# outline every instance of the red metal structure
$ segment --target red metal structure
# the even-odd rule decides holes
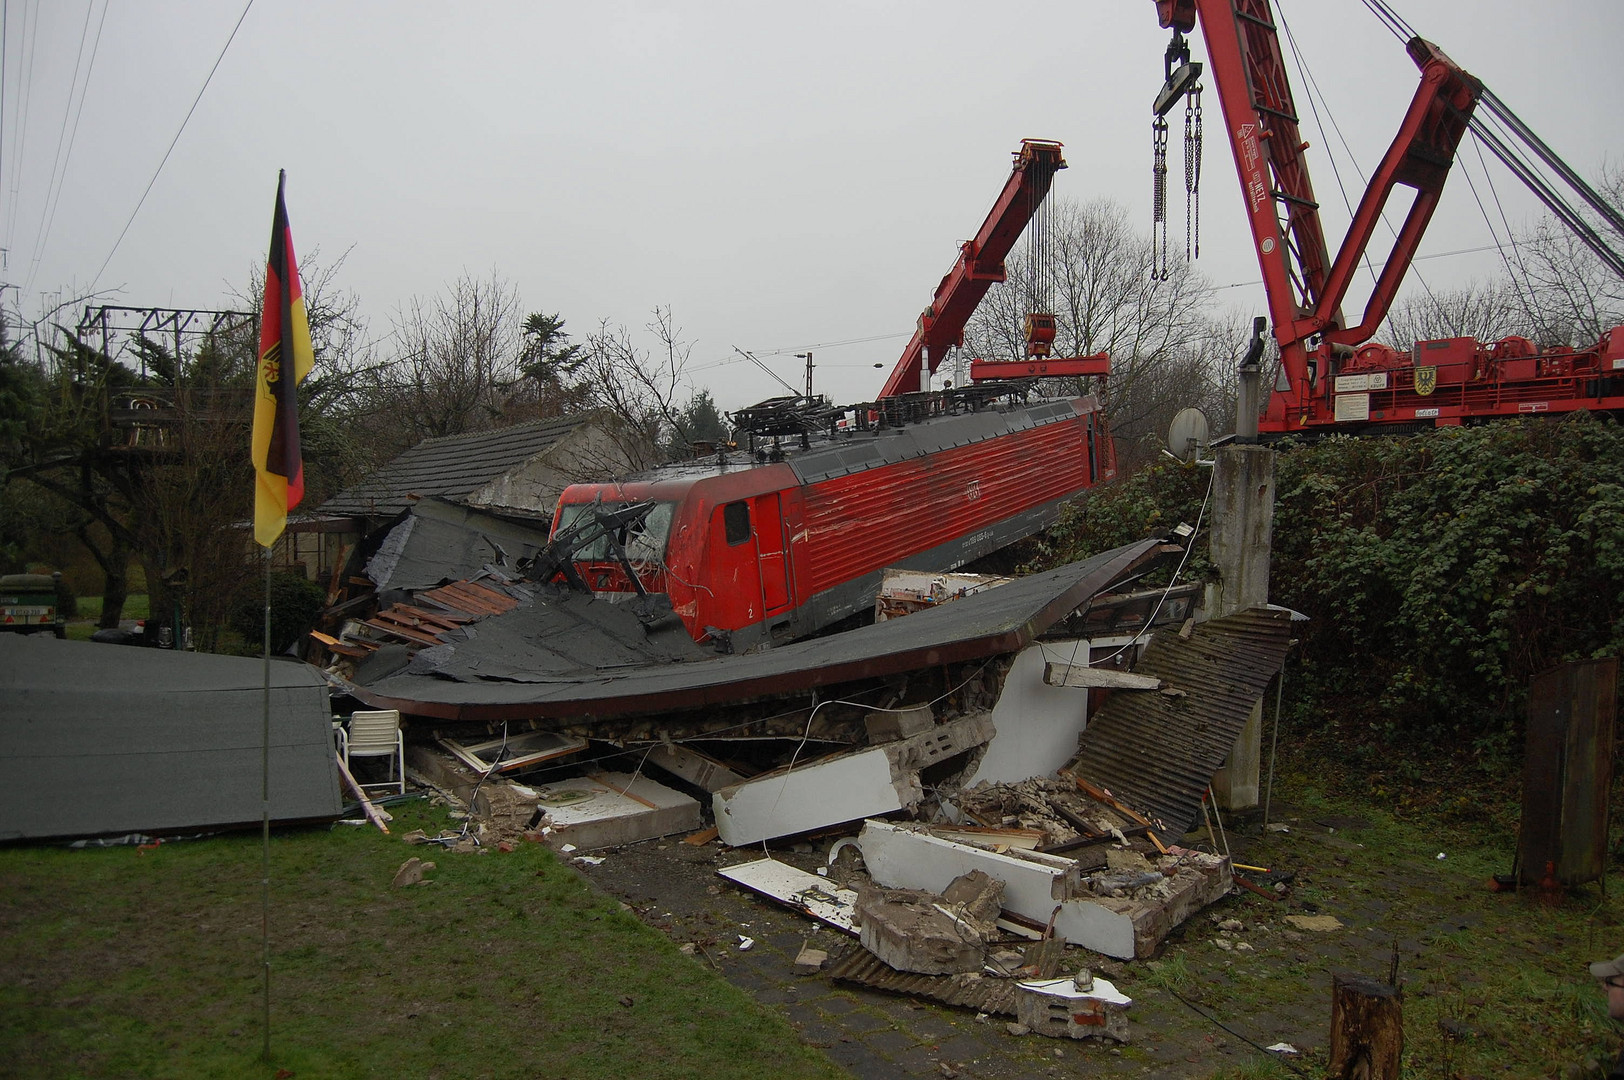
[[[1062,143],[1027,138],[1015,154],[1012,173],[975,237],[962,245],[959,257],[937,287],[933,301],[919,317],[917,329],[881,391],[881,398],[921,390],[924,370],[934,374],[951,347],[961,345],[966,324],[992,284],[1006,280],[1005,259],[1047,195],[1056,172],[1067,167],[1062,155]],[[1043,347],[1045,356],[1054,334],[1053,316],[1037,313],[1029,316],[1027,334],[1030,348]]]
[[[1408,352],[1370,343],[1414,257],[1484,87],[1431,43],[1412,37],[1406,50],[1421,70],[1421,82],[1396,136],[1372,178],[1334,260],[1330,258],[1304,157],[1303,141],[1269,0],[1156,0],[1161,25],[1183,35],[1201,26],[1239,177],[1287,385],[1274,392],[1259,431],[1274,434],[1453,425],[1501,416],[1582,409],[1624,411],[1624,328],[1615,328],[1592,347],[1541,349],[1521,337],[1488,344],[1467,338],[1419,342]],[[1413,201],[1359,322],[1349,326],[1341,309],[1355,268],[1363,257],[1383,210],[1399,185],[1413,190]]]

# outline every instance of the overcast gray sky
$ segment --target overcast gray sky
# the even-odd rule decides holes
[[[1150,102],[1161,81],[1164,43],[1151,0],[889,3],[309,3],[255,0],[123,242],[114,245],[243,10],[240,0],[152,3],[105,0],[5,0],[4,102],[0,102],[0,246],[6,247],[6,312],[28,318],[95,283],[121,304],[220,307],[264,258],[278,167],[286,169],[295,248],[329,259],[348,251],[341,282],[359,294],[376,338],[389,334],[391,312],[461,274],[498,272],[517,285],[527,310],[558,311],[578,337],[604,318],[640,329],[653,305],[669,305],[692,350],[690,375],[729,409],[781,391],[731,349],[752,349],[798,384],[797,351],[815,351],[818,389],[848,401],[875,394],[960,242],[981,224],[1023,136],[1062,140],[1071,167],[1055,183],[1061,198],[1116,198],[1149,230]],[[1391,0],[1401,15],[1490,87],[1588,178],[1624,147],[1616,70],[1624,7],[1618,0]],[[1418,79],[1402,47],[1357,0],[1275,0],[1343,136],[1367,171],[1386,148]],[[1257,280],[1215,94],[1209,90],[1202,269],[1220,286]],[[1422,249],[1426,256],[1490,243],[1482,214],[1457,174]],[[1334,248],[1348,218],[1293,66],[1315,180]],[[1443,286],[1494,272],[1493,252],[1424,259],[1419,272]],[[1502,169],[1493,182],[1516,222],[1536,212]],[[1217,301],[1262,313],[1260,288],[1219,289]],[[1174,199],[1173,231],[1182,246],[1182,197]],[[1476,178],[1482,173],[1469,146],[1461,155]]]

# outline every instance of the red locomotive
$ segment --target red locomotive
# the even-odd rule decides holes
[[[574,568],[594,593],[624,595],[637,591],[626,568],[631,567],[644,590],[666,594],[693,637],[739,651],[805,636],[871,607],[882,570],[892,567],[947,571],[1034,533],[1054,521],[1065,499],[1115,474],[1114,450],[1096,401],[1091,397],[996,405],[991,387],[898,397],[854,411],[852,429],[841,431],[825,409],[826,428],[814,439],[803,425],[797,447],[784,448],[781,436],[792,429],[762,425],[774,441],[737,455],[663,467],[626,482],[571,485],[561,496],[554,522],[555,538],[585,521],[594,505],[606,510],[651,501],[646,517],[574,550]],[[745,419],[776,411],[767,403],[742,413]],[[912,422],[894,422],[907,412],[923,415]]]

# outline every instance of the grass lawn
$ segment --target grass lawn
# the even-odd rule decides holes
[[[103,607],[103,598],[99,595],[81,596],[76,599],[77,615],[66,627],[68,639],[88,641],[96,629]],[[147,593],[135,593],[127,596],[122,611],[122,617],[125,621],[149,618],[149,599]]]
[[[257,833],[166,844],[151,850],[0,849],[0,1074],[17,1077],[605,1077],[843,1077],[819,1051],[802,1045],[787,1023],[677,950],[674,944],[592,889],[539,845],[526,844],[509,853],[462,855],[399,843],[399,833],[445,826],[444,812],[416,800],[395,807],[395,837],[348,825],[277,831],[271,841],[272,1055],[262,1063],[261,844]],[[395,889],[389,882],[399,864],[413,853],[437,862],[430,884]]]
[[[1221,1018],[1259,1033],[1268,1031],[1270,1018],[1309,1007],[1330,1020],[1329,973],[1352,972],[1384,978],[1395,958],[1403,992],[1404,1076],[1443,1079],[1494,1075],[1544,1078],[1587,1059],[1611,1061],[1620,1046],[1621,1026],[1608,1019],[1604,992],[1587,971],[1588,963],[1624,953],[1624,901],[1616,885],[1589,884],[1550,897],[1530,888],[1514,894],[1489,890],[1490,878],[1511,871],[1516,840],[1515,825],[1452,822],[1436,811],[1404,811],[1394,796],[1377,790],[1362,798],[1327,795],[1319,783],[1327,766],[1321,761],[1312,771],[1282,776],[1278,792],[1290,792],[1295,833],[1253,837],[1234,853],[1237,861],[1295,869],[1291,904],[1279,907],[1335,915],[1346,927],[1332,934],[1260,934],[1253,937],[1258,951],[1245,957],[1200,944],[1167,953],[1162,974]],[[1242,894],[1222,903],[1255,930],[1280,920],[1269,901]]]

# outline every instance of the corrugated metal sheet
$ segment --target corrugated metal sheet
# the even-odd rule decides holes
[[[1248,715],[1283,662],[1289,640],[1290,611],[1255,608],[1197,625],[1187,640],[1171,629],[1156,633],[1134,672],[1162,679],[1163,691],[1114,692],[1090,721],[1079,741],[1079,754],[1066,768],[1181,834],[1198,821],[1202,794],[1236,742]]]
[[[924,998],[948,1005],[995,1015],[1015,1016],[1016,980],[984,975],[923,975],[897,971],[864,948],[856,947],[834,961],[828,971],[829,978],[888,992]]]
[[[1606,862],[1619,659],[1610,657],[1565,664],[1536,676],[1530,684],[1526,745],[1523,805],[1518,851],[1519,876],[1524,884],[1537,884],[1544,880],[1548,863],[1557,882],[1569,886],[1595,880],[1603,874]]]

